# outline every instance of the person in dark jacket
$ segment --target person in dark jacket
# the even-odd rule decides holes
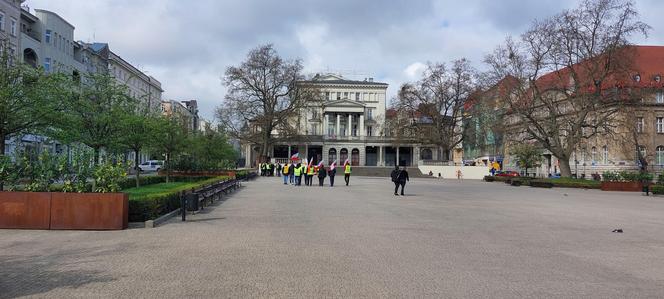
[[[324,184],[324,180],[327,174],[326,170],[325,170],[324,166],[321,165],[319,169],[318,170],[319,187],[320,186],[322,187]]]
[[[294,174],[294,170],[297,164],[291,163],[288,171],[289,181],[291,185],[294,185],[295,183]]]
[[[333,187],[334,185],[334,180],[336,173],[336,168],[328,170],[328,175],[330,179],[330,187]]]
[[[395,166],[395,169],[392,170],[390,177],[391,177],[391,181],[394,183],[395,187],[394,195],[397,196],[398,196],[397,190],[398,192],[399,183],[398,179],[400,172],[400,170],[398,166]]]
[[[407,181],[409,181],[409,177],[408,173],[404,166],[404,168],[400,170],[397,177],[397,181],[395,184],[395,193],[393,194],[397,195],[397,193],[399,185],[401,185],[401,191],[400,195],[404,196],[404,189]]]

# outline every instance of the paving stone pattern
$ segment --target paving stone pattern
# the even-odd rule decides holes
[[[515,298],[524,297],[629,298],[664,297],[664,197],[644,197],[639,194],[567,189],[540,189],[470,181],[416,179],[407,185],[405,197],[393,197],[393,184],[386,178],[351,178],[351,187],[285,187],[277,177],[260,179],[248,183],[225,202],[194,216],[184,224],[177,217],[156,228],[109,232],[0,230],[0,297],[89,298],[275,297],[298,298],[338,297],[432,297]],[[616,228],[623,228],[624,234],[611,233]]]

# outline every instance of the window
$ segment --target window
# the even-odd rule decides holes
[[[373,110],[374,109],[370,108],[368,109],[367,110],[367,120],[372,120],[373,118]]]
[[[664,146],[661,146],[661,145],[656,148],[656,165],[664,165]]]
[[[348,92],[344,92],[344,98],[347,99],[349,98],[349,93]]]
[[[1,13],[0,11],[0,30],[4,31],[5,29],[5,17],[4,13]]]
[[[633,78],[635,82],[640,82],[641,78],[640,74],[636,74]]]
[[[318,135],[318,128],[317,124],[312,124],[311,126],[310,135]]]
[[[58,35],[59,34],[55,33],[53,35],[53,42],[54,40],[53,46],[56,47],[58,46]]]
[[[603,150],[602,163],[604,164],[608,164],[608,154],[609,154],[608,150],[608,146],[604,145],[606,146],[603,146]]]
[[[367,129],[367,136],[371,137],[373,132],[373,130],[372,126],[368,126]]]
[[[641,165],[641,159],[644,159],[645,161],[646,155],[646,147],[644,146],[639,146],[635,154],[635,160],[637,164],[637,165]]]
[[[336,92],[336,99],[339,100],[341,99],[341,93],[340,92]]]
[[[657,117],[656,124],[656,129],[657,133],[664,133],[664,118],[662,117]]]
[[[325,99],[329,101],[330,99],[331,101],[331,93],[329,92],[325,92]]]
[[[11,25],[10,32],[12,36],[16,36],[17,34],[17,20],[13,18],[11,18]]]
[[[44,68],[46,72],[49,72],[51,67],[51,59],[47,57],[47,58],[44,59]]]
[[[593,166],[596,163],[597,159],[597,149],[596,147],[592,147],[591,150],[591,162]]]
[[[355,94],[355,99],[356,101],[360,101],[360,93],[358,92],[356,93]]]
[[[664,92],[660,91],[656,93],[656,101],[659,105],[660,104],[664,103]]]
[[[636,129],[637,133],[642,133],[644,129],[644,121],[643,117],[637,117],[636,124]]]

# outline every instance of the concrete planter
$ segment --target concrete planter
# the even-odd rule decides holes
[[[640,182],[601,182],[601,190],[604,191],[620,191],[639,192],[643,190],[643,184]]]
[[[0,192],[0,228],[17,229],[62,229],[91,230],[119,230],[128,228],[128,195],[121,193],[71,193],[49,192]]]

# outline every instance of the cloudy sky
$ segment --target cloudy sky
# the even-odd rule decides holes
[[[77,27],[74,35],[77,40],[107,42],[112,50],[144,71],[160,80],[165,91],[163,99],[198,99],[203,117],[212,119],[214,108],[223,101],[224,93],[221,77],[225,69],[242,61],[250,49],[264,43],[273,43],[282,57],[303,59],[306,73],[337,72],[353,79],[373,78],[390,84],[388,97],[392,97],[402,82],[415,80],[426,61],[449,61],[465,56],[481,68],[481,59],[507,36],[520,34],[534,19],[547,17],[567,8],[575,7],[579,0],[465,0],[396,0],[388,1],[324,0],[240,0],[234,1],[212,0],[27,0],[27,6],[54,11]],[[645,44],[664,45],[664,0],[635,0],[642,19],[653,27],[650,37],[636,41]]]

